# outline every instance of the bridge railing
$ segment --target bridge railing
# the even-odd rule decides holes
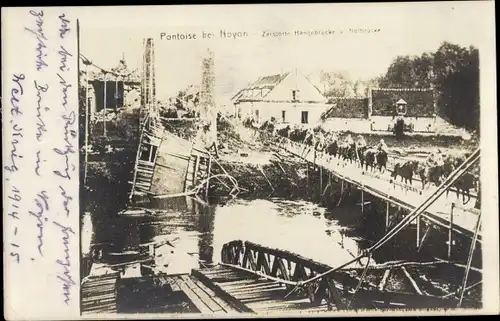
[[[286,138],[284,138],[277,143],[282,147],[296,155],[306,158],[314,154],[314,147],[306,145],[300,143],[294,142]],[[401,182],[396,181],[396,180],[381,174],[382,173],[367,171],[363,171],[363,175],[369,176],[375,178],[391,183],[394,187],[397,186],[401,187],[405,192],[411,191],[422,195],[422,190],[418,188],[408,184]],[[330,155],[324,152],[316,151],[316,160],[318,165],[330,165],[334,163],[330,159]],[[337,156],[336,158],[332,158],[338,161],[341,159]]]
[[[423,189],[420,186],[415,188],[414,184],[408,184],[392,178],[391,175],[393,173],[395,164],[401,161],[399,157],[389,155],[388,159],[387,168],[388,175],[383,175],[380,173],[372,171],[363,171],[363,175],[364,175],[383,180],[391,183],[395,186],[398,186],[407,192],[410,191],[421,194]],[[307,145],[293,141],[285,137],[275,136],[273,141],[279,145],[277,146],[283,147],[289,151],[303,158],[310,157],[314,154],[314,150],[313,146]],[[329,159],[330,154],[320,151],[316,151],[316,159]],[[421,184],[421,180],[417,177],[413,177],[413,180],[417,185]],[[475,199],[478,195],[475,193],[470,193],[470,196]],[[455,188],[450,188],[450,191],[457,192]],[[341,156],[337,155],[336,159],[339,160]]]
[[[307,280],[319,274],[329,271],[331,267],[283,250],[266,247],[250,242],[245,242],[238,240],[224,244],[222,248],[221,255],[222,263],[234,267],[240,267],[249,272],[255,272],[261,275],[265,275],[279,282],[284,283],[289,290],[292,290],[297,282]],[[345,309],[347,305],[346,300],[347,291],[344,286],[333,278],[336,274],[332,273],[321,277],[314,281],[307,283],[303,290],[296,291],[294,296],[304,297],[308,297],[311,304],[319,306],[325,299],[329,310],[333,309],[334,305],[337,309]]]

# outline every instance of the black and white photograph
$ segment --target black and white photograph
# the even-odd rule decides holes
[[[484,98],[485,88],[495,92],[496,84],[482,81],[496,69],[485,63],[483,52],[494,40],[484,36],[480,12],[489,12],[480,2],[442,2],[428,3],[205,6],[124,8],[82,11],[78,16],[77,51],[71,56],[77,63],[79,186],[79,253],[79,276],[74,275],[81,317],[144,315],[180,317],[273,316],[376,315],[381,312],[407,314],[479,311],[485,308],[488,265],[499,264],[485,257],[487,217],[497,216],[495,208],[485,208],[484,189],[489,196],[496,160],[484,159],[485,140],[496,131],[485,132],[483,119],[496,116],[496,106]]]

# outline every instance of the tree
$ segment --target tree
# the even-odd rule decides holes
[[[184,102],[185,92],[181,90],[178,93],[177,97],[175,98],[175,102],[174,106],[178,109],[180,110],[184,110],[185,109],[183,100]]]
[[[415,78],[414,74],[412,58],[409,56],[398,56],[389,67],[387,72],[385,76],[381,80],[381,86],[388,88],[405,88],[414,86]]]
[[[441,111],[452,124],[465,127],[469,129],[479,129],[479,115],[480,111],[479,100],[479,53],[477,49],[473,47],[465,48],[445,42],[440,47],[435,54],[433,63],[435,78],[435,84],[438,91],[438,105]]]
[[[477,49],[473,47],[465,48],[445,41],[435,53],[424,53],[420,56],[402,56],[396,57],[384,76],[379,79],[379,86],[387,88],[428,88],[433,84],[437,92],[437,103],[441,115],[453,124],[471,129],[479,129],[479,54]]]
[[[412,57],[408,56],[398,56],[389,67],[387,73],[380,80],[380,86],[387,88],[429,88],[432,80],[431,77],[432,73],[433,57],[431,53],[425,53],[420,56],[416,56]]]
[[[433,53],[425,53],[419,57],[415,57],[412,61],[412,67],[414,71],[413,76],[415,77],[414,82],[414,86],[417,88],[429,88],[433,80],[433,71],[432,73],[433,65]]]

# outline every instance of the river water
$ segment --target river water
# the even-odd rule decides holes
[[[205,263],[220,263],[220,250],[225,243],[235,240],[250,241],[268,247],[286,250],[331,266],[342,264],[360,254],[361,250],[376,242],[383,234],[384,228],[380,226],[381,218],[360,211],[360,206],[346,205],[331,210],[311,202],[299,200],[293,201],[280,198],[258,199],[234,199],[214,205],[208,205],[188,197],[160,200],[147,205],[148,208],[162,210],[151,217],[143,218],[120,216],[114,219],[112,225],[107,222],[91,222],[86,218],[82,231],[86,242],[113,244],[112,252],[119,253],[146,243],[169,243],[157,248],[155,252],[155,265],[161,267],[161,271],[167,273],[189,273],[191,269],[203,267]],[[396,250],[384,255],[375,255],[373,263],[399,258]],[[91,229],[94,233],[93,237],[87,237]],[[87,248],[82,239],[82,249]],[[363,265],[363,261],[357,264]]]

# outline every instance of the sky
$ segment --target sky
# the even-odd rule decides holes
[[[352,79],[366,80],[383,74],[397,55],[419,55],[424,52],[437,50],[441,43],[446,41],[463,46],[472,45],[480,49],[491,42],[490,34],[482,32],[493,23],[484,17],[490,16],[493,6],[487,2],[443,2],[436,3],[338,4],[292,5],[177,6],[128,8],[124,7],[91,9],[79,8],[81,53],[104,69],[116,66],[123,53],[130,68],[139,66],[143,56],[142,38],[152,37],[155,42],[157,88],[157,98],[163,100],[174,95],[180,90],[192,84],[197,85],[201,83],[201,62],[209,47],[214,53],[217,96],[226,99],[259,77],[288,71],[297,68],[313,79],[321,71],[346,71]],[[335,30],[333,35],[311,36],[262,37],[265,30],[271,31],[320,30]],[[161,40],[159,35],[163,32],[167,34],[196,33],[198,38],[194,40]],[[248,32],[248,37],[233,39],[219,38],[220,29],[230,32]],[[348,30],[361,28],[380,31],[367,33],[353,33]],[[216,35],[211,39],[201,39],[201,32],[212,32]]]

